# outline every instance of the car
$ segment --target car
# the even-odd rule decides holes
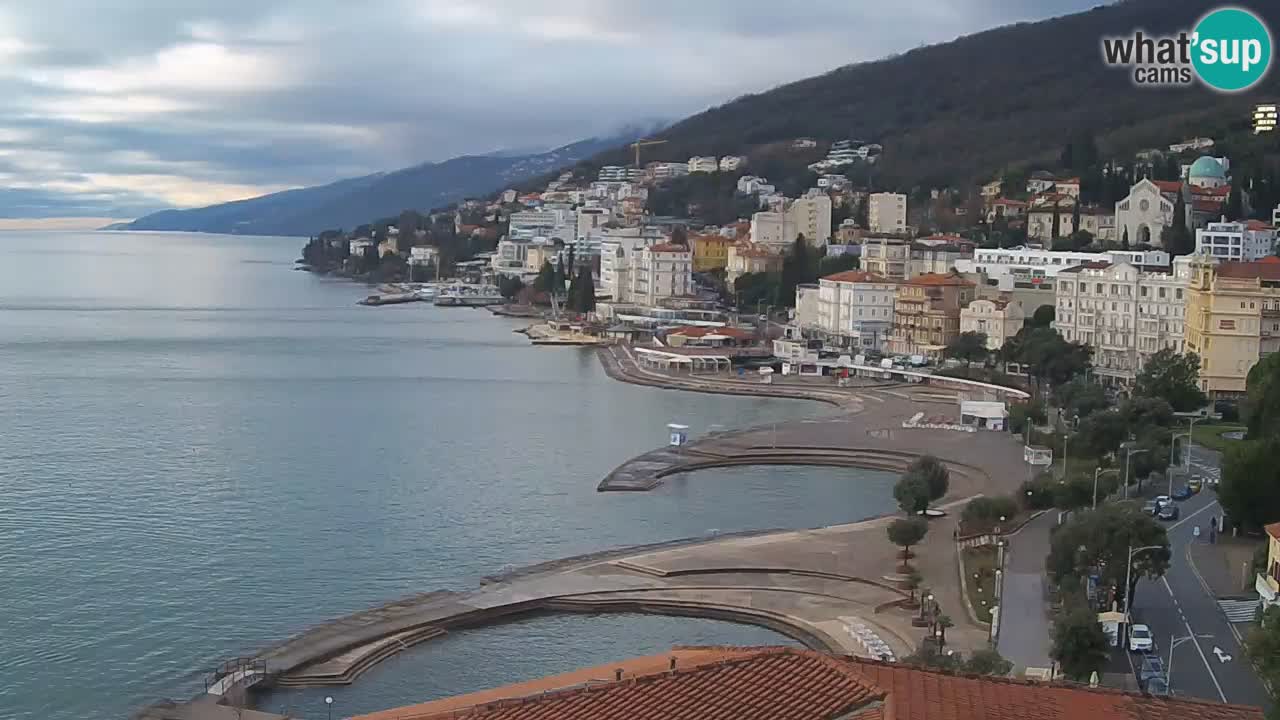
[[[1203,488],[1203,482],[1201,476],[1196,475],[1192,477],[1188,482],[1187,487],[1192,493],[1198,494]]]
[[[1166,671],[1161,656],[1154,654],[1148,654],[1142,661],[1138,671],[1140,684],[1146,685],[1150,681],[1154,679],[1166,680]]]
[[[1130,652],[1151,652],[1154,648],[1154,639],[1150,629],[1146,624],[1134,624],[1130,629],[1128,642]]]
[[[1147,680],[1144,687],[1144,691],[1149,695],[1154,696],[1166,696],[1170,695],[1170,690],[1166,678],[1162,677],[1152,677]]]
[[[1160,507],[1154,499],[1146,502],[1142,508],[1142,511],[1146,514],[1153,516],[1157,514],[1160,509]]]
[[[1184,501],[1191,498],[1195,493],[1187,486],[1184,486],[1177,489],[1171,497],[1176,501]]]
[[[1158,507],[1162,508],[1169,505],[1173,502],[1171,497],[1167,495],[1158,495],[1154,500]]]
[[[1178,506],[1170,504],[1161,508],[1157,514],[1157,519],[1164,521],[1178,520],[1180,513]]]

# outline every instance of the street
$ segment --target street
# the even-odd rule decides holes
[[[1050,668],[1050,624],[1046,599],[1045,559],[1049,552],[1049,531],[1056,524],[1057,511],[1049,511],[1029,523],[1009,539],[1009,548],[1005,563],[1002,589],[1000,626],[997,645],[999,653],[1014,664],[1014,672],[1019,675],[1028,668]]]
[[[1209,519],[1222,516],[1214,491],[1207,484],[1205,490],[1180,505],[1181,519],[1167,527],[1172,554],[1170,567],[1164,578],[1154,581],[1142,580],[1137,587],[1133,609],[1134,622],[1149,624],[1157,643],[1157,651],[1171,670],[1170,685],[1174,694],[1240,704],[1267,706],[1268,695],[1249,663],[1234,629],[1190,562],[1188,547],[1193,542],[1208,542]],[[1220,476],[1217,453],[1196,447],[1192,451],[1192,472],[1212,482]],[[1194,538],[1195,526],[1201,527],[1201,538]],[[1128,658],[1135,666],[1140,660],[1139,656]]]

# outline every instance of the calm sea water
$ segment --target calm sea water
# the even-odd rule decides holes
[[[415,592],[473,586],[485,573],[604,548],[755,528],[808,527],[859,519],[890,510],[889,477],[843,470],[787,468],[707,471],[643,494],[598,494],[596,483],[620,461],[664,443],[666,422],[729,427],[827,412],[814,404],[655,391],[610,381],[588,351],[530,347],[513,329],[520,326],[480,311],[413,306],[358,308],[366,287],[291,271],[299,240],[181,234],[0,233],[0,718],[117,718],[158,697],[184,697],[202,688],[201,673],[223,659],[252,651],[322,620]],[[487,687],[687,643],[779,643],[768,631],[712,621],[632,616],[546,617],[453,635],[389,661],[352,687],[334,691],[340,716]],[[271,695],[265,705],[322,718],[319,696],[303,692]]]

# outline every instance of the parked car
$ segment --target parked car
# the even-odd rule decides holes
[[[1187,487],[1193,493],[1198,494],[1203,488],[1203,481],[1200,475],[1195,475],[1188,482]]]
[[[1170,690],[1166,678],[1162,677],[1153,677],[1147,680],[1143,688],[1146,693],[1153,696],[1166,696],[1170,695]]]
[[[1130,628],[1129,637],[1129,648],[1130,652],[1151,652],[1154,648],[1154,639],[1149,627],[1144,624],[1135,624]]]
[[[1169,505],[1173,502],[1171,497],[1167,495],[1160,495],[1155,498],[1155,501],[1158,507],[1162,508]]]
[[[1160,507],[1154,499],[1146,502],[1142,508],[1143,512],[1154,517],[1160,509]]]
[[[1191,498],[1195,493],[1187,486],[1184,486],[1177,489],[1171,497],[1176,501],[1184,501]]]
[[[1156,517],[1160,520],[1167,521],[1177,520],[1180,515],[1180,511],[1177,505],[1170,504],[1161,508]]]
[[[1145,687],[1150,680],[1157,679],[1164,681],[1166,678],[1166,671],[1161,656],[1154,654],[1149,654],[1141,660],[1142,662],[1138,670],[1139,676],[1139,682]]]

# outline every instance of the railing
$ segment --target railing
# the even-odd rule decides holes
[[[265,660],[248,657],[237,657],[222,663],[204,678],[204,684],[206,693],[222,695],[238,685],[248,687],[253,685],[265,678],[267,669]]]

